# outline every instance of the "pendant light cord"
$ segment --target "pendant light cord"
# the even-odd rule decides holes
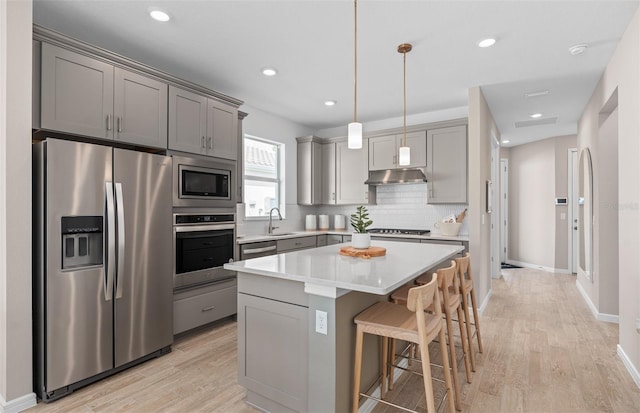
[[[406,52],[404,52],[403,55],[403,90],[404,94],[403,101],[403,108],[404,120],[403,124],[404,134],[404,144],[405,148],[407,146],[406,127]]]
[[[357,0],[354,0],[354,105],[353,122],[357,122]]]

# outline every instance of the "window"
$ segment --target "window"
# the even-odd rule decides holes
[[[279,143],[247,135],[244,136],[244,189],[245,217],[267,217],[272,207],[279,207],[283,216],[285,212],[283,207],[284,191],[283,171],[284,159],[284,145]]]

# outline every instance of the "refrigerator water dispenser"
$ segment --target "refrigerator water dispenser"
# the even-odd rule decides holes
[[[89,267],[103,264],[103,217],[99,216],[77,216],[75,217],[62,217],[61,227],[62,245],[62,269],[77,269],[83,267]]]

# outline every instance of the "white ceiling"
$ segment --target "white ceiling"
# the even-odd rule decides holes
[[[509,146],[552,136],[576,133],[576,122],[638,5],[638,1],[391,1],[359,0],[358,8],[358,119],[364,123],[402,116],[402,55],[395,50],[400,43],[409,42],[415,47],[407,56],[407,113],[414,114],[468,106],[468,88],[481,85],[504,139],[511,140]],[[353,116],[353,5],[352,0],[162,1],[34,0],[34,22],[38,24],[129,57],[177,76],[242,100],[251,106],[318,130],[346,125]],[[541,112],[544,118],[557,117],[557,124],[517,128],[514,122],[531,120],[529,114]],[[173,17],[169,23],[157,23],[149,17],[147,9],[154,6],[164,9]],[[585,54],[572,57],[567,48],[578,43],[589,43]],[[478,40],[495,36],[497,44],[487,49],[477,48]],[[280,72],[276,77],[266,78],[259,71],[264,66],[273,66]],[[525,99],[524,93],[545,89],[551,91],[547,96]],[[330,109],[322,104],[330,98],[338,104]]]

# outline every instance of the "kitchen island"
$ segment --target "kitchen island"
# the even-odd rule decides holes
[[[247,402],[265,411],[280,412],[349,412],[351,393],[355,335],[354,316],[376,302],[386,300],[394,290],[444,263],[462,251],[463,247],[458,246],[380,241],[374,241],[373,245],[386,248],[386,256],[364,259],[338,255],[339,248],[350,244],[341,244],[263,257],[226,264],[225,268],[238,272],[238,382],[247,389]],[[366,336],[362,375],[363,391],[375,383],[379,375],[378,339]]]

